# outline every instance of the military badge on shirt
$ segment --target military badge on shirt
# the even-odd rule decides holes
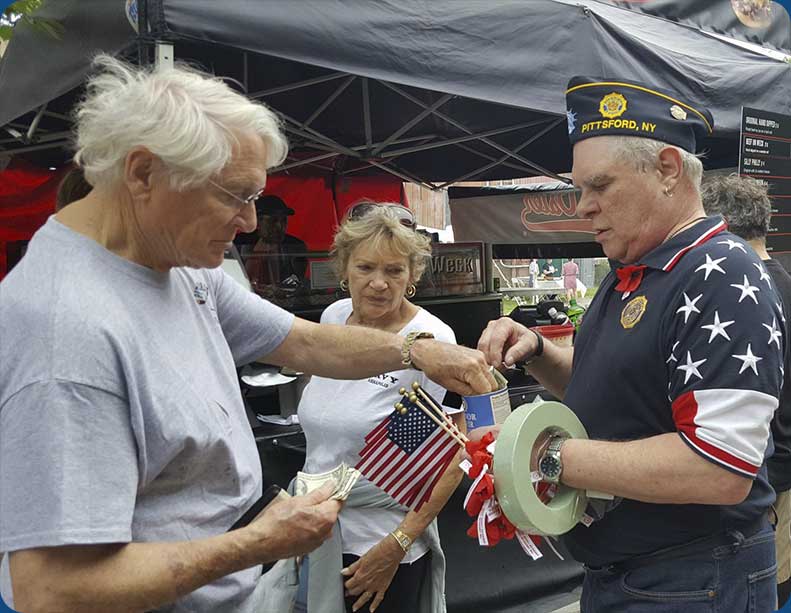
[[[193,291],[193,295],[199,305],[205,304],[208,296],[208,286],[202,282],[198,282],[195,286]]]
[[[640,321],[647,307],[647,298],[644,296],[638,296],[628,302],[622,311],[620,319],[620,323],[624,329],[631,329]]]

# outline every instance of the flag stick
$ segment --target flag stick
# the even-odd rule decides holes
[[[445,412],[442,408],[438,406],[434,400],[422,388],[417,382],[413,382],[412,387],[415,393],[421,396],[425,402],[435,413],[437,415],[447,423],[447,425],[455,431],[463,441],[467,442],[469,440],[464,433],[461,432],[456,425]]]
[[[410,402],[416,406],[421,410],[441,428],[457,442],[460,446],[465,447],[465,442],[458,432],[451,429],[445,421],[440,419],[429,409],[422,405],[415,394],[411,394],[409,398]],[[396,404],[396,409],[400,410],[405,406],[400,402]]]

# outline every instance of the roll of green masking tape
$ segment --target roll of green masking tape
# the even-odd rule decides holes
[[[531,479],[530,457],[536,440],[546,431],[562,434],[575,438],[588,438],[585,428],[575,414],[566,406],[559,402],[539,400],[533,403],[522,405],[512,412],[502,425],[496,443],[493,462],[493,472],[496,495],[500,505],[507,518],[519,529],[529,534],[548,535],[558,535],[568,532],[579,522],[587,506],[587,493],[560,484],[554,497],[546,505],[539,499]]]

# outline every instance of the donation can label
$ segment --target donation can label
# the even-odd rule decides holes
[[[491,393],[473,396],[464,396],[465,412],[465,417],[468,430],[480,427],[502,424],[511,412],[511,406],[507,387]]]

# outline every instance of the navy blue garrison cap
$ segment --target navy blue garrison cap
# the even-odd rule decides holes
[[[587,138],[608,135],[620,135],[650,138],[677,146],[691,153],[695,153],[705,137],[713,132],[713,118],[708,110],[684,101],[674,93],[630,81],[615,79],[603,79],[577,76],[570,80],[566,94],[567,114],[569,137],[572,145]]]

